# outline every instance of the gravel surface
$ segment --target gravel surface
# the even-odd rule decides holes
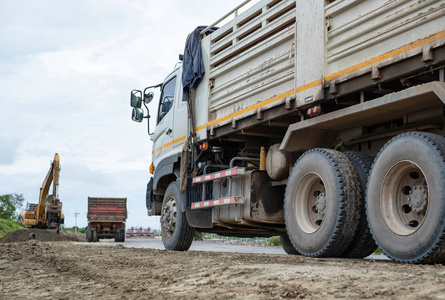
[[[441,265],[404,265],[387,261],[343,259],[316,259],[280,254],[269,255],[265,254],[225,253],[198,251],[176,252],[156,249],[140,248],[128,248],[123,245],[112,246],[71,242],[42,242],[35,239],[24,242],[0,243],[0,299],[156,299],[367,299],[445,299],[445,268]]]

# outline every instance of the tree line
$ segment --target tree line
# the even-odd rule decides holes
[[[18,220],[18,216],[16,212],[16,209],[20,209],[23,207],[24,201],[25,200],[23,194],[11,193],[13,194],[8,194],[0,195],[0,219]]]

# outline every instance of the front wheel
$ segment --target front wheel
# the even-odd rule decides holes
[[[369,179],[366,202],[369,224],[375,240],[383,252],[389,257],[396,261],[407,263],[443,263],[445,259],[445,139],[441,136],[429,133],[417,132],[410,132],[396,136],[385,145],[378,155],[372,169]]]
[[[280,241],[283,249],[287,254],[294,255],[299,255],[299,253],[295,248],[289,238],[288,234],[286,233],[280,236]]]
[[[194,228],[188,225],[185,213],[183,211],[183,202],[177,182],[171,182],[167,188],[166,192],[163,199],[161,214],[161,226],[162,240],[165,248],[169,250],[180,251],[184,251],[189,249],[192,243],[194,236]]]

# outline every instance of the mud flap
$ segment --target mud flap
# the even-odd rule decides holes
[[[212,217],[212,209],[206,209],[194,210],[188,209],[186,210],[186,214],[187,220],[189,225],[196,228],[213,228]]]
[[[190,159],[190,155],[188,149],[190,144],[188,140],[185,141],[181,154],[180,171],[180,182],[183,183],[179,185],[180,187],[180,193],[182,194],[186,193],[187,189],[187,179],[186,181],[187,175],[188,167]]]
[[[153,203],[154,205],[153,192],[153,178],[150,178],[150,179],[147,185],[146,196],[146,204],[147,212],[148,216],[151,216],[155,214],[155,212],[152,207]]]

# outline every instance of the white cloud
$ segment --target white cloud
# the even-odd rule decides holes
[[[6,134],[4,137],[0,136],[0,165],[10,165],[14,163],[17,157],[18,152],[17,154],[18,146],[19,148],[21,142],[18,138],[14,137],[8,137]]]

